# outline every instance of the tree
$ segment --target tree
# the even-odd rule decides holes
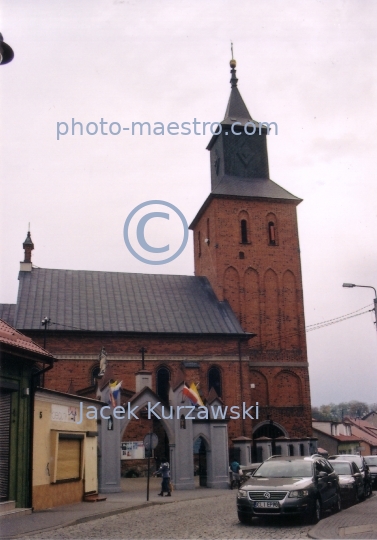
[[[354,400],[349,402],[342,402],[338,404],[331,403],[326,405],[322,405],[318,407],[312,407],[312,415],[313,419],[321,421],[342,421],[344,417],[349,416],[353,418],[362,417],[374,410],[375,412],[377,409],[377,405],[376,403],[369,405],[367,403]]]

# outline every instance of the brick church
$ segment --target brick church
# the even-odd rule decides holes
[[[269,453],[279,453],[284,445],[290,455],[310,454],[311,412],[301,270],[296,207],[302,201],[269,179],[267,144],[267,128],[252,119],[237,87],[235,62],[231,60],[231,93],[220,133],[213,135],[207,148],[210,152],[211,190],[190,226],[194,239],[195,276],[158,275],[112,272],[34,268],[32,262],[33,241],[29,232],[23,246],[25,256],[20,268],[17,304],[0,305],[0,317],[47,349],[59,360],[42,382],[46,388],[94,397],[98,380],[100,351],[104,346],[112,378],[122,382],[122,400],[126,403],[135,392],[135,374],[142,367],[141,350],[145,350],[143,367],[152,373],[152,387],[162,402],[167,402],[170,389],[182,381],[199,383],[199,390],[204,403],[219,397],[226,406],[259,403],[259,418],[231,420],[228,424],[229,447],[242,436],[252,442],[254,461],[258,459],[258,442],[269,445]],[[149,428],[141,421],[125,433],[124,440],[140,440]],[[254,135],[245,135],[243,128],[249,121],[258,126]],[[46,316],[51,320],[45,329],[40,323]]]

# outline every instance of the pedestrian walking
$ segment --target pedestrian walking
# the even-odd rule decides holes
[[[162,477],[161,492],[157,495],[162,497],[165,491],[170,498],[171,494],[170,473],[170,466],[166,459],[164,458],[163,458],[160,465],[159,469],[153,473],[153,477],[154,476],[160,473]]]
[[[231,489],[233,489],[235,485],[239,488],[241,483],[241,475],[242,473],[240,465],[235,459],[230,465],[231,474],[232,478],[231,483]]]

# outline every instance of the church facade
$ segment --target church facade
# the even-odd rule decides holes
[[[299,242],[296,209],[301,200],[273,182],[269,177],[267,146],[268,127],[253,120],[238,90],[235,64],[231,61],[231,92],[224,120],[208,145],[211,165],[211,191],[190,226],[194,237],[195,276],[181,276],[45,269],[33,267],[32,260],[33,243],[29,232],[24,244],[25,256],[21,266],[17,304],[1,306],[0,316],[49,351],[59,362],[45,375],[44,386],[49,389],[94,397],[98,385],[99,353],[104,346],[113,378],[122,382],[122,399],[126,404],[136,392],[135,375],[142,367],[152,374],[152,389],[164,404],[169,402],[169,390],[184,382],[198,384],[202,399],[206,402],[219,398],[224,406],[255,407],[248,416],[228,420],[229,448],[235,440],[250,440],[253,462],[279,452],[295,455],[306,454],[315,451],[315,444],[311,439],[311,410]],[[141,440],[149,428],[146,422],[131,421],[123,440]],[[243,128],[252,121],[257,127],[255,135],[247,135]],[[46,329],[40,325],[45,316],[50,320]]]

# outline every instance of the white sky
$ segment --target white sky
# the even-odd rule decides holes
[[[377,3],[372,0],[319,1],[269,0],[257,1],[171,0],[80,0],[50,1],[2,0],[1,5],[1,31],[15,52],[15,61],[1,68],[1,277],[0,302],[15,303],[18,285],[17,276],[29,221],[34,242],[33,263],[40,267],[178,274],[193,274],[192,239],[179,259],[164,266],[150,266],[137,261],[127,250],[123,240],[123,225],[128,213],[139,203],[158,198],[176,205],[190,222],[210,191],[209,154],[205,149],[210,136],[131,136],[128,131],[116,136],[67,136],[56,140],[56,123],[74,119],[85,124],[103,119],[129,127],[132,121],[165,122],[222,121],[230,91],[229,79],[230,39],[234,41],[239,89],[254,119],[278,122],[279,134],[269,138],[270,178],[305,201],[298,208],[307,326],[373,305],[372,289],[342,289],[343,281],[377,287],[376,218],[377,211],[376,142]],[[307,334],[313,405],[348,400],[377,401],[377,339],[373,312]]]

